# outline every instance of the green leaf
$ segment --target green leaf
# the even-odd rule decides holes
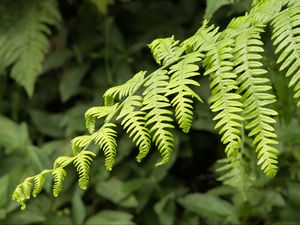
[[[207,19],[211,19],[211,18],[217,10],[223,6],[228,5],[234,3],[234,0],[206,0],[206,4],[207,4],[204,17]]]
[[[175,209],[174,193],[170,193],[164,197],[158,202],[154,205],[154,209],[159,218],[160,223],[162,224],[166,224],[170,225],[174,224],[175,220]]]
[[[131,194],[130,193],[127,188],[129,188],[123,182],[117,179],[110,179],[110,180],[98,182],[96,188],[96,192],[104,198],[108,199],[114,203],[124,207],[133,207],[137,206],[137,199]]]
[[[9,119],[5,117],[0,115],[0,127],[3,129],[0,129],[0,145],[4,146],[9,153],[13,151],[14,150],[19,149],[21,150],[26,148],[26,146],[30,144],[30,142],[28,134],[27,126],[25,123],[21,123],[20,125]]]
[[[8,191],[9,191],[8,189],[9,187],[10,177],[7,173],[6,175],[1,176],[0,181],[0,208],[4,207],[5,206],[6,206],[8,199],[9,194]]]
[[[32,120],[37,129],[42,133],[51,137],[56,137],[54,138],[62,137],[64,134],[64,132],[60,125],[58,121],[60,121],[62,117],[62,115],[60,114],[51,114],[47,112],[39,110],[30,110],[29,113]]]
[[[227,201],[223,200],[220,198],[212,195],[206,194],[194,193],[196,194],[190,194],[180,199],[179,198],[179,203],[185,208],[188,210],[198,214],[205,217],[215,217],[216,220],[220,222],[224,220],[228,221],[226,222],[238,223],[238,218],[236,212],[237,214],[235,207]]]
[[[80,189],[76,189],[76,190],[73,196],[72,201],[72,216],[74,220],[76,225],[78,225],[83,224],[86,214],[86,209],[81,197],[80,193]]]
[[[89,68],[89,65],[87,64],[83,64],[81,65],[75,66],[65,71],[62,77],[59,87],[61,98],[63,102],[65,102],[75,95],[80,91],[80,83],[86,73]]]
[[[128,225],[132,225],[136,224],[132,221],[133,216],[130,214],[122,211],[112,210],[105,210],[91,217],[86,221],[85,225],[119,225],[124,224]]]

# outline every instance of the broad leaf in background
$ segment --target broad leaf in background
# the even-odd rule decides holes
[[[223,6],[232,4],[236,0],[206,0],[206,4],[207,4],[205,12],[204,18],[208,19],[212,19],[211,18],[216,11]]]
[[[114,210],[105,210],[89,218],[85,223],[85,225],[109,225],[119,225],[124,224],[129,225],[133,225],[136,224],[132,222],[132,220],[133,216],[130,214],[125,212]]]
[[[179,203],[188,210],[198,214],[210,220],[214,223],[223,223],[225,224],[230,223],[239,224],[239,220],[237,216],[236,217],[236,212],[237,212],[234,206],[230,203],[216,196],[208,194],[204,194],[196,193],[194,194],[190,194],[180,199],[179,198]]]
[[[9,119],[5,117],[0,115],[0,128],[1,126],[0,133],[0,146],[4,147],[8,153],[14,150],[24,150],[30,143],[27,126],[25,123],[18,124]]]
[[[77,94],[80,90],[80,83],[83,78],[89,67],[89,65],[85,64],[81,65],[72,67],[64,72],[62,79],[59,86],[61,98],[63,102],[65,102],[70,99],[73,95]]]

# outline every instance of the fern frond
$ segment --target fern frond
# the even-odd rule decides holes
[[[118,104],[115,104],[111,106],[102,106],[92,107],[87,110],[85,114],[86,126],[90,133],[93,133],[95,130],[95,125],[96,119],[99,119],[108,115],[112,113],[117,108]]]
[[[225,152],[229,155],[236,154],[240,146],[241,138],[240,139],[243,118],[240,114],[242,111],[241,95],[233,93],[237,88],[236,75],[233,71],[233,63],[231,62],[232,54],[231,55],[232,50],[233,40],[228,38],[210,46],[207,50],[208,50],[204,63],[207,69],[204,75],[208,75],[209,74],[212,80],[210,86],[212,96],[210,100],[212,104],[210,109],[218,114],[212,120],[219,120],[215,127],[216,129],[221,128],[219,132],[222,136],[221,141],[226,145]]]
[[[294,87],[294,98],[300,98],[300,26],[300,6],[295,5],[288,8],[283,11],[276,16],[272,22],[273,31],[273,35],[272,37],[274,46],[276,46],[276,50],[275,53],[279,55],[277,63],[281,65],[279,70],[283,70],[287,69],[286,76],[291,78],[289,83],[289,87]],[[300,99],[297,104],[297,106],[300,106]]]
[[[196,52],[189,55],[182,60],[176,64],[170,67],[169,74],[171,74],[169,84],[167,89],[166,96],[175,95],[171,102],[172,106],[175,107],[175,115],[178,123],[183,132],[188,133],[192,123],[193,113],[192,108],[193,101],[191,98],[195,97],[201,102],[203,102],[199,95],[192,90],[188,85],[200,86],[199,83],[192,79],[200,74],[198,71],[200,67],[196,63],[200,61],[203,56]]]
[[[148,153],[150,149],[151,145],[151,138],[149,130],[145,127],[146,121],[145,117],[146,113],[136,109],[140,109],[143,105],[142,103],[143,99],[141,96],[133,95],[126,99],[119,115],[116,120],[121,120],[119,119],[123,118],[121,124],[127,131],[127,133],[130,133],[128,137],[133,137],[133,140],[139,148],[139,153],[137,157],[137,161],[140,162]]]
[[[158,70],[153,75],[145,84],[146,90],[143,92],[144,98],[142,111],[147,112],[145,119],[147,120],[146,125],[148,127],[152,126],[150,129],[150,133],[153,133],[153,137],[152,139],[158,149],[162,155],[162,161],[156,164],[157,166],[165,163],[169,161],[171,153],[173,149],[174,145],[174,136],[170,130],[175,127],[170,123],[174,121],[171,116],[172,112],[168,108],[170,107],[170,103],[167,97],[164,96],[167,91],[168,83],[169,78],[166,70]]]
[[[33,181],[34,179],[34,188],[32,192],[32,196],[35,197],[42,191],[43,186],[45,182],[45,175],[42,173],[39,174],[35,176],[34,175]]]
[[[57,158],[54,163],[53,166],[54,169],[61,167],[65,167],[71,163],[72,161],[73,163],[74,157],[66,156],[61,156]]]
[[[195,34],[183,42],[182,42],[181,46],[183,46],[189,52],[194,52],[198,51],[199,52],[203,52],[209,46],[217,41],[218,37],[218,32],[219,28],[215,28],[215,26],[214,25],[208,26],[208,20],[204,20],[203,24],[202,25]]]
[[[92,140],[92,137],[89,135],[84,135],[82,136],[78,136],[72,139],[71,142],[72,149],[73,151],[73,155],[77,155],[79,152],[90,144]]]
[[[175,41],[174,36],[172,36],[168,38],[162,38],[156,39],[150,44],[147,46],[150,48],[154,58],[159,65],[166,65],[171,63],[177,60],[183,52],[183,48],[180,48],[178,45],[179,41]]]
[[[243,196],[247,194],[246,193],[250,185],[250,183],[249,174],[246,172],[245,167],[246,167],[245,162],[242,158],[242,156],[240,153],[235,156],[226,157],[226,158],[217,161],[217,165],[216,172],[221,175],[217,179],[225,184],[236,188],[240,191]]]
[[[115,129],[116,125],[112,123],[105,123],[97,132],[93,133],[92,138],[95,142],[95,143],[99,145],[100,149],[104,150],[105,160],[105,166],[109,171],[113,169],[112,168],[114,164],[116,156],[116,151],[117,143],[115,137],[117,136],[117,132],[113,129],[114,127]]]
[[[104,94],[104,98],[108,98],[109,97],[115,99],[117,95],[119,99],[130,95],[134,93],[141,85],[143,83],[146,72],[147,71],[141,71],[136,74],[129,80],[123,84],[113,87],[109,88]]]
[[[21,210],[25,210],[26,208],[26,203],[25,205],[26,198],[25,198],[22,186],[23,183],[22,183],[18,185],[14,191],[12,195],[12,199],[17,202],[21,205]]]
[[[78,183],[81,189],[85,190],[87,187],[89,180],[90,165],[92,161],[92,157],[94,157],[96,156],[93,152],[89,151],[81,151],[76,157],[73,163],[74,163],[75,166],[79,175],[79,178]]]
[[[259,61],[262,57],[260,53],[264,52],[263,43],[261,40],[260,34],[264,30],[260,27],[250,27],[247,32],[244,32],[237,36],[236,42],[234,62],[235,68],[234,72],[238,75],[237,81],[239,86],[238,93],[242,95],[242,99],[246,124],[246,128],[250,131],[249,136],[254,138],[253,145],[257,145],[256,149],[259,159],[258,164],[262,164],[262,170],[269,176],[274,176],[277,171],[277,155],[279,151],[271,145],[278,144],[277,137],[273,125],[276,121],[272,117],[278,114],[273,110],[267,107],[266,106],[276,101],[275,96],[267,92],[271,89],[269,79],[263,76],[268,72],[262,69],[262,65]]]
[[[65,170],[61,167],[59,167],[55,169],[52,172],[53,177],[54,181],[53,188],[53,194],[56,198],[62,190],[62,187],[65,176],[67,175]]]
[[[29,96],[32,96],[35,82],[38,76],[42,71],[42,65],[45,55],[49,48],[48,36],[51,32],[49,25],[58,26],[60,22],[60,16],[57,7],[57,2],[53,0],[45,0],[41,1],[37,0],[29,1],[18,1],[16,2],[7,0],[2,6],[8,6],[8,8],[2,7],[0,15],[2,15],[2,24],[6,21],[6,17],[15,16],[17,17],[12,20],[12,22],[8,21],[9,25],[0,27],[0,61],[3,67],[7,67],[12,65],[11,76],[21,85],[25,88]]]

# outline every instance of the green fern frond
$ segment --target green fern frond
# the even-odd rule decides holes
[[[92,157],[94,157],[96,156],[93,152],[89,151],[81,151],[76,157],[73,163],[74,163],[75,166],[79,175],[79,178],[78,183],[81,189],[85,190],[87,187],[89,180],[90,165],[92,161]]]
[[[178,45],[179,41],[175,41],[174,36],[172,36],[168,38],[162,38],[156,39],[150,44],[147,46],[150,48],[154,58],[159,65],[166,65],[171,63],[177,60],[183,52],[183,48],[180,48]]]
[[[18,2],[6,0],[5,1],[0,8],[0,18],[2,14],[2,25],[0,28],[0,60],[2,68],[12,65],[11,76],[21,85],[25,88],[29,96],[33,95],[35,81],[42,71],[42,65],[45,55],[49,48],[49,44],[48,37],[51,32],[49,25],[58,26],[60,22],[60,16],[57,7],[57,2],[53,0],[45,0],[41,1],[37,0],[28,1],[22,0]],[[6,26],[4,26],[6,19],[13,16],[17,17],[7,22]],[[6,15],[9,13],[13,15]]]
[[[61,156],[57,158],[54,163],[53,166],[54,169],[61,167],[65,167],[72,162],[73,162],[74,158],[75,157],[65,156]]]
[[[32,192],[32,196],[35,197],[42,191],[43,186],[45,182],[45,175],[42,173],[39,174],[35,176],[34,175],[33,181],[34,179],[34,188]]]
[[[115,129],[116,125],[112,123],[105,123],[97,132],[93,133],[92,138],[95,142],[95,143],[99,145],[100,149],[102,149],[104,153],[105,157],[105,166],[108,171],[112,170],[116,157],[116,151],[117,143],[115,137],[117,136],[117,132],[113,129],[114,127]]]
[[[148,153],[150,149],[151,145],[151,138],[149,130],[145,127],[146,121],[145,117],[146,113],[139,110],[143,105],[142,103],[143,99],[141,96],[133,95],[126,99],[119,115],[116,120],[121,120],[119,119],[123,118],[121,124],[127,131],[127,133],[130,133],[129,137],[133,137],[133,140],[139,148],[139,153],[137,157],[137,161],[140,162]]]
[[[275,54],[280,54],[276,63],[281,64],[280,70],[284,70],[287,69],[286,76],[291,78],[289,83],[289,87],[294,87],[294,98],[300,98],[300,27],[300,6],[295,5],[288,8],[283,11],[276,16],[272,22],[273,30],[273,34],[272,38],[274,41],[273,43],[276,48]],[[297,106],[300,106],[300,100],[299,100]]]
[[[248,17],[250,18],[253,24],[266,24],[277,14],[278,14],[284,5],[285,3],[285,1],[281,0],[261,0],[256,2],[258,3],[254,5],[251,10],[249,14],[251,14],[251,17]]]
[[[176,64],[170,67],[169,74],[171,74],[169,84],[167,89],[166,96],[175,95],[171,102],[172,106],[175,107],[175,115],[178,123],[183,132],[188,133],[192,123],[193,115],[192,107],[193,101],[191,98],[195,97],[201,102],[203,102],[199,95],[192,90],[188,85],[200,86],[200,84],[191,78],[193,78],[201,74],[198,72],[199,66],[195,64],[200,61],[203,55],[196,52],[197,53],[190,54],[182,60]]]
[[[244,111],[243,110],[246,121],[246,128],[250,131],[249,136],[254,138],[253,145],[257,145],[256,149],[259,159],[258,164],[262,164],[262,170],[269,176],[274,176],[277,171],[277,155],[279,151],[271,145],[278,144],[277,137],[273,125],[276,121],[272,117],[278,114],[273,110],[265,106],[275,102],[276,100],[274,95],[268,93],[271,88],[269,79],[263,76],[268,72],[262,69],[262,63],[258,62],[262,57],[260,53],[264,52],[263,43],[261,40],[260,34],[264,30],[260,27],[253,27],[237,36],[236,42],[234,62],[235,68],[234,72],[238,75],[237,81],[239,86],[238,93],[242,95],[242,99]]]
[[[55,169],[52,172],[53,177],[54,181],[53,188],[53,194],[56,198],[62,190],[62,187],[65,176],[67,175],[65,170],[63,168],[59,167]]]
[[[240,153],[235,156],[226,157],[226,158],[217,161],[217,164],[216,173],[221,175],[216,179],[222,182],[226,185],[228,185],[237,188],[240,192],[244,198],[246,198],[246,194],[250,185],[250,180],[249,175],[246,170],[246,163],[241,154]]]
[[[174,136],[168,129],[174,128],[173,124],[169,124],[174,121],[171,116],[172,112],[168,109],[171,105],[167,97],[164,96],[167,91],[169,77],[166,70],[158,70],[150,78],[145,84],[146,90],[143,92],[144,98],[142,111],[147,112],[145,119],[147,120],[146,125],[148,127],[152,126],[150,129],[150,133],[153,133],[153,137],[152,139],[158,149],[162,155],[163,159],[158,163],[156,164],[157,166],[165,163],[169,161],[172,150],[174,146]]]
[[[124,97],[128,96],[134,93],[140,86],[143,82],[145,77],[146,71],[141,71],[136,74],[129,80],[123,84],[113,87],[107,90],[104,94],[104,98],[110,97],[114,99],[115,99],[117,95],[119,95],[118,98],[120,99]]]
[[[183,42],[182,42],[181,46],[183,46],[189,52],[194,52],[198,51],[199,52],[203,52],[209,46],[217,41],[218,37],[218,32],[219,28],[215,28],[215,26],[214,25],[208,26],[208,20],[204,20],[203,24],[202,25],[195,34]]]
[[[25,203],[26,199],[24,195],[23,189],[22,187],[23,183],[22,183],[18,185],[14,191],[12,195],[12,199],[17,202],[21,205],[21,210],[25,210],[26,209],[26,205]]]
[[[115,104],[111,106],[101,106],[93,107],[89,108],[85,114],[86,126],[90,133],[93,133],[95,130],[95,125],[96,119],[99,119],[108,115],[112,113],[117,108],[118,104]]]
[[[75,138],[71,140],[71,144],[73,152],[73,155],[77,155],[79,152],[90,144],[92,140],[92,137],[89,135],[85,135],[76,137]]]
[[[242,111],[241,95],[233,92],[238,88],[236,80],[237,76],[233,71],[233,63],[231,62],[232,56],[232,46],[234,42],[233,40],[228,38],[210,46],[207,50],[208,50],[204,63],[206,67],[206,71],[204,75],[208,75],[209,74],[212,80],[210,86],[212,96],[210,100],[212,104],[210,109],[218,114],[212,120],[219,120],[215,127],[216,129],[221,128],[219,132],[222,136],[221,141],[226,145],[225,152],[229,155],[236,154],[240,146],[241,138],[240,139],[243,118],[240,114]]]

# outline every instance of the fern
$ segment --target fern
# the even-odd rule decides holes
[[[94,107],[90,108],[85,114],[86,126],[90,133],[93,133],[95,130],[95,125],[96,119],[99,119],[108,115],[115,111],[118,105],[119,104],[115,104],[115,105],[108,106],[104,106]]]
[[[222,127],[219,133],[223,135],[221,141],[227,145],[225,151],[228,155],[236,154],[240,146],[241,137],[240,139],[243,117],[238,113],[242,112],[242,105],[240,101],[241,97],[238,93],[233,93],[237,88],[236,75],[233,71],[233,63],[230,61],[232,57],[231,53],[232,51],[233,39],[226,40],[222,40],[208,48],[207,58],[204,60],[207,70],[204,75],[210,74],[212,81],[210,85],[212,92],[212,96],[210,100],[212,103],[211,108],[212,112],[217,112],[218,114],[212,120],[219,120],[215,127],[217,129]]]
[[[106,123],[106,124],[102,126],[99,130],[92,135],[92,138],[96,144],[98,144],[101,149],[103,149],[105,157],[105,166],[108,170],[112,170],[112,168],[114,164],[116,156],[116,151],[117,143],[115,138],[117,135],[116,131],[112,128],[116,128],[116,125],[112,123]]]
[[[145,119],[147,120],[146,125],[147,127],[152,126],[150,129],[150,133],[153,134],[153,141],[158,149],[162,155],[163,159],[155,165],[160,165],[166,163],[169,159],[173,148],[174,136],[168,129],[171,129],[175,127],[170,123],[174,121],[171,116],[172,112],[167,109],[170,105],[169,101],[164,95],[167,89],[168,85],[168,80],[169,78],[166,70],[158,70],[145,84],[146,88],[143,93],[144,97],[142,111],[147,112]]]
[[[191,98],[195,97],[201,102],[203,102],[197,93],[194,92],[188,85],[200,86],[199,82],[190,79],[201,74],[197,71],[199,70],[199,66],[194,64],[202,59],[200,58],[204,56],[198,53],[194,53],[185,58],[176,64],[170,67],[169,73],[171,75],[166,96],[175,95],[171,103],[175,110],[175,115],[178,122],[180,128],[182,128],[183,132],[188,133],[192,123],[193,115],[193,108],[192,104],[193,102]]]
[[[47,37],[51,32],[49,25],[59,26],[60,22],[60,16],[57,9],[56,1],[52,0],[45,0],[41,1],[37,0],[30,1],[22,0],[17,2],[13,1],[5,0],[0,9],[1,20],[3,25],[0,28],[0,57],[1,67],[5,68],[12,65],[11,72],[11,76],[21,85],[25,88],[29,96],[33,95],[35,81],[42,71],[42,65],[45,55],[49,48],[49,43]],[[7,15],[9,13],[12,15]]]
[[[178,47],[178,45],[179,41],[175,41],[174,36],[167,38],[155,39],[152,43],[148,45],[152,52],[154,58],[159,65],[167,65],[177,60],[183,52],[184,48],[182,48]]]
[[[146,122],[145,115],[146,113],[135,109],[139,108],[138,109],[142,107],[143,106],[142,101],[143,100],[141,96],[138,96],[134,95],[127,99],[126,99],[119,115],[117,118],[118,120],[122,119],[121,125],[122,124],[125,130],[126,129],[127,129],[127,133],[130,133],[129,137],[133,136],[133,140],[139,148],[139,153],[137,157],[137,161],[140,162],[148,153],[150,149],[151,145],[151,138],[149,130],[145,127]]]
[[[300,27],[300,5],[293,5],[286,9],[277,15],[272,22],[273,31],[273,35],[274,45],[277,46],[275,53],[278,53],[279,55],[277,63],[281,64],[280,70],[284,70],[287,69],[286,76],[291,78],[289,83],[289,87],[294,87],[294,98],[300,98]],[[300,100],[299,100],[297,106],[300,106]]]
[[[85,190],[89,181],[89,177],[90,165],[92,161],[92,155],[94,158],[95,154],[93,152],[87,151],[83,151],[79,153],[74,161],[74,164],[77,169],[78,175],[79,173],[79,178],[78,183],[80,187],[81,188]]]
[[[53,179],[54,179],[53,190],[53,194],[56,198],[62,190],[62,187],[65,176],[67,175],[64,169],[60,167],[57,168],[52,171]]]
[[[277,173],[278,156],[279,150],[275,147],[278,143],[274,125],[277,112],[272,109],[272,105],[276,100],[274,95],[270,93],[271,87],[267,72],[260,61],[264,52],[261,34],[266,26],[272,24],[274,45],[279,56],[278,62],[282,70],[287,69],[287,77],[291,77],[290,86],[294,87],[295,97],[300,97],[300,80],[299,51],[300,41],[299,36],[300,14],[299,1],[293,0],[263,0],[253,2],[253,6],[249,14],[233,19],[225,30],[219,33],[219,28],[212,25],[206,20],[194,35],[180,43],[173,37],[156,39],[149,46],[155,60],[161,66],[155,71],[148,74],[144,71],[139,72],[131,79],[123,84],[108,89],[104,95],[105,106],[98,106],[90,108],[85,114],[87,128],[90,134],[77,137],[72,140],[73,156],[61,156],[54,163],[53,169],[43,171],[39,174],[28,178],[16,188],[12,197],[25,208],[26,199],[40,192],[44,183],[44,179],[47,174],[51,174],[54,178],[53,192],[56,197],[62,189],[62,185],[65,175],[65,167],[71,164],[75,166],[79,175],[79,185],[82,189],[86,189],[88,184],[90,167],[93,158],[96,154],[87,150],[92,143],[96,143],[104,151],[106,169],[111,170],[117,157],[117,122],[118,120],[140,150],[137,159],[138,163],[148,154],[152,143],[156,146],[162,156],[162,160],[155,165],[160,165],[168,162],[174,147],[174,120],[186,134],[192,126],[194,98],[202,102],[201,98],[193,88],[200,86],[199,82],[200,71],[204,70],[203,76],[209,75],[211,92],[210,109],[215,115],[213,119],[216,123],[215,127],[221,135],[221,140],[225,145],[226,158],[222,160],[218,171],[223,173],[220,178],[223,182],[246,190],[249,182],[247,170],[245,170],[244,141],[246,133],[252,140],[252,148],[256,149],[258,157],[257,162],[267,176],[273,176]],[[99,118],[99,128],[96,129],[96,122]]]
[[[107,90],[104,94],[104,98],[106,98],[110,97],[114,99],[118,94],[119,99],[130,95],[136,91],[140,86],[143,83],[146,72],[144,71],[140,71],[140,72],[134,75],[133,78],[129,80],[125,83],[121,85],[113,87]]]
[[[271,89],[268,78],[262,77],[268,72],[261,68],[262,64],[258,61],[263,57],[259,53],[263,52],[263,44],[260,40],[260,33],[264,30],[260,27],[251,27],[236,38],[236,53],[234,59],[234,63],[236,68],[234,72],[239,75],[237,81],[239,86],[238,93],[242,94],[242,99],[244,110],[245,119],[247,120],[246,129],[250,130],[249,136],[253,136],[254,140],[253,145],[257,144],[256,150],[259,158],[258,164],[262,164],[262,168],[268,176],[275,176],[277,169],[277,154],[280,151],[270,145],[278,145],[277,136],[274,132],[275,130],[273,125],[276,121],[272,117],[278,115],[275,111],[266,107],[266,106],[275,102],[275,96],[266,92]]]

